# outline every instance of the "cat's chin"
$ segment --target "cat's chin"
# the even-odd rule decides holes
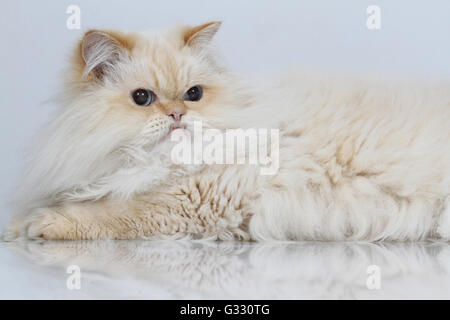
[[[173,134],[178,136],[179,135],[183,135],[187,134],[188,130],[184,128],[174,128],[173,130],[172,128],[170,134]]]

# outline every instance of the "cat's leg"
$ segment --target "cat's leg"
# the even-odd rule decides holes
[[[153,235],[154,233],[171,234],[183,230],[176,229],[183,224],[182,219],[175,219],[168,217],[152,208],[139,208],[131,202],[123,203],[119,202],[100,201],[96,202],[69,203],[56,207],[35,209],[22,222],[20,226],[15,225],[10,228],[20,228],[13,233],[18,234],[20,238],[31,239],[62,240],[87,240],[110,239],[138,239]]]
[[[172,237],[176,238],[185,237],[205,238],[229,240],[238,238],[248,240],[249,236],[247,223],[250,215],[244,194],[247,186],[253,183],[239,179],[243,176],[224,173],[218,183],[216,175],[202,175],[201,179],[189,178],[179,185],[160,191],[137,196],[128,201],[112,200],[105,200],[93,202],[68,203],[57,207],[36,209],[21,222],[18,232],[22,238],[35,239],[69,240],[165,238]]]

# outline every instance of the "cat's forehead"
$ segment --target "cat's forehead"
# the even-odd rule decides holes
[[[159,34],[152,33],[148,34],[140,34],[136,40],[136,44],[132,52],[132,76],[136,78],[140,81],[146,82],[158,89],[162,91],[165,90],[169,94],[177,94],[188,86],[201,80],[201,61],[187,51],[183,49],[179,39],[169,34]]]

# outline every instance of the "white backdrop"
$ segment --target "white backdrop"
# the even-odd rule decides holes
[[[53,106],[45,102],[57,91],[62,68],[74,43],[89,28],[121,28],[127,30],[142,30],[169,26],[175,23],[198,24],[212,20],[222,20],[224,24],[216,39],[230,68],[243,72],[262,73],[294,66],[312,68],[385,73],[393,75],[421,77],[441,77],[450,78],[450,0],[304,0],[241,0],[237,1],[197,0],[164,1],[146,0],[111,1],[103,0],[44,1],[16,0],[2,3],[0,14],[0,36],[1,40],[0,61],[0,119],[1,123],[0,142],[2,151],[0,161],[0,229],[8,216],[7,202],[22,168],[24,151],[31,137],[50,115]],[[68,30],[66,26],[66,9],[71,3],[81,8],[81,30]],[[381,10],[381,30],[368,30],[366,26],[367,15],[366,10],[369,5],[378,5]]]

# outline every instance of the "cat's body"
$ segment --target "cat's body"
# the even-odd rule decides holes
[[[181,46],[175,32],[169,40],[154,38],[118,40],[109,50],[117,54],[119,43],[132,53],[119,61],[108,60],[108,68],[97,70],[96,78],[75,82],[65,110],[53,124],[34,161],[23,197],[28,198],[23,215],[12,223],[5,234],[9,238],[24,237],[54,239],[120,239],[180,237],[257,240],[399,240],[450,239],[450,84],[396,84],[377,81],[358,81],[345,77],[320,77],[303,74],[293,74],[261,82],[240,78],[220,68],[203,48],[217,30],[218,24],[207,25],[184,30]],[[275,175],[261,175],[257,165],[222,165],[200,166],[175,165],[167,158],[172,144],[167,139],[173,110],[165,111],[175,100],[179,107],[179,93],[196,84],[203,84],[205,93],[202,101],[185,103],[188,109],[183,118],[189,130],[194,120],[201,120],[208,128],[280,128],[279,169]],[[127,105],[128,91],[140,87],[151,87],[161,97],[149,112]],[[86,52],[78,72],[96,71]],[[84,39],[101,43],[96,52],[108,51],[108,39]],[[93,53],[94,58],[100,61],[104,56]],[[86,105],[94,105],[98,102],[95,112]],[[34,191],[39,184],[41,192]]]

